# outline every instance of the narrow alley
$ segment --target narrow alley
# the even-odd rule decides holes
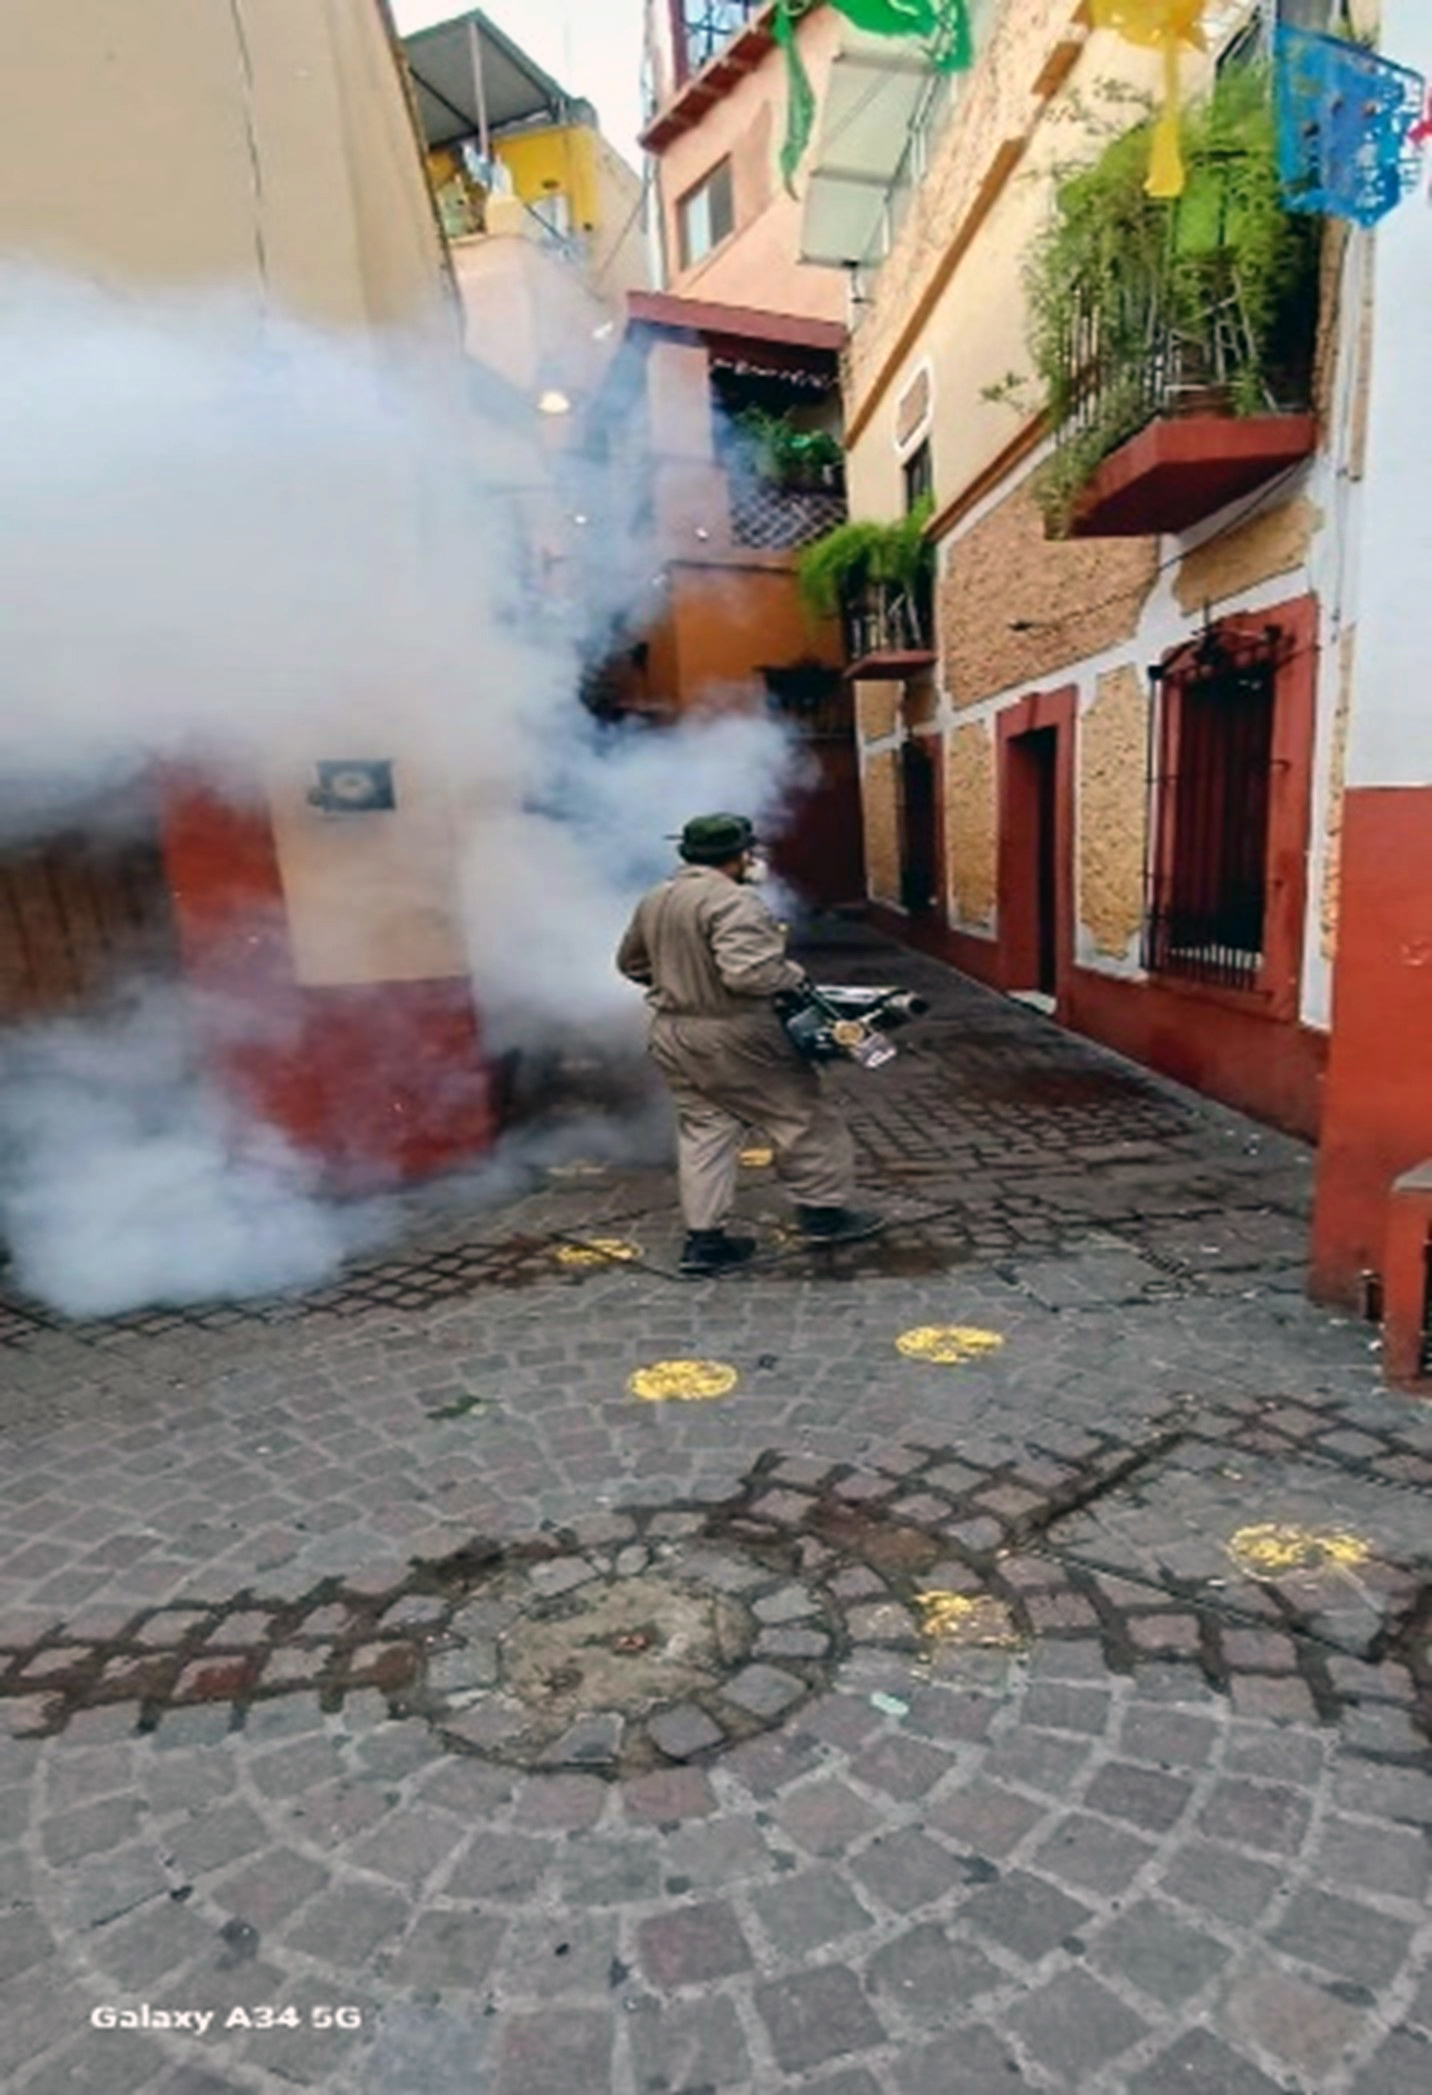
[[[439,1222],[317,1297],[70,1327],[5,1297],[0,1567],[0,1812],[11,1838],[0,1918],[0,2070],[17,2090],[473,2090],[515,2095],[800,2088],[849,2095],[1000,2089],[1386,2091],[1432,2086],[1430,1417],[1380,1390],[1370,1327],[1319,1312],[1303,1298],[1309,1154],[852,925],[833,924],[812,962],[826,978],[917,986],[934,1007],[887,1070],[845,1078],[870,1190],[899,1223],[879,1245],[820,1253],[785,1240],[767,1161],[750,1153],[741,1204],[766,1246],[754,1272],[696,1286],[677,1280],[670,1175],[570,1157],[476,1223]],[[144,2028],[91,2020],[147,2001]]]

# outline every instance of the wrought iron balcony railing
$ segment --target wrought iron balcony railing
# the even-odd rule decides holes
[[[1104,281],[1084,295],[1076,282],[1069,290],[1060,349],[1062,377],[1056,392],[1064,410],[1057,431],[1050,509],[1076,515],[1080,493],[1105,458],[1151,425],[1203,415],[1235,421],[1303,415],[1312,397],[1318,314],[1317,248],[1309,241],[1305,263],[1272,321],[1254,330],[1231,255],[1200,258],[1200,302],[1174,296],[1175,273],[1182,263],[1172,244],[1162,273],[1132,268],[1115,290]],[[1152,528],[1180,528],[1184,519],[1152,519]]]
[[[760,11],[766,0],[683,0],[684,70],[686,78],[700,71]]]
[[[731,522],[733,543],[741,547],[773,551],[793,550],[812,543],[846,520],[848,512],[845,494],[839,485],[805,488],[783,487],[758,474],[736,474],[731,479]]]
[[[933,647],[933,620],[925,589],[911,591],[889,583],[870,585],[845,607],[842,614],[847,657],[851,664],[929,654]]]

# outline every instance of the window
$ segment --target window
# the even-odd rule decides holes
[[[1268,863],[1274,776],[1274,727],[1280,636],[1273,632],[1250,642],[1228,644],[1213,634],[1165,681],[1159,774],[1155,779],[1152,815],[1155,841],[1145,959],[1149,971],[1222,988],[1256,988],[1267,949]]]
[[[734,231],[734,202],[731,164],[728,158],[719,163],[704,180],[678,201],[677,220],[680,263],[683,270],[694,266]]]
[[[686,75],[699,71],[740,31],[758,10],[764,0],[684,0],[683,23],[685,34],[684,60]]]
[[[902,469],[905,511],[907,515],[914,511],[922,502],[933,498],[934,484],[932,453],[930,440],[926,437],[904,461]]]

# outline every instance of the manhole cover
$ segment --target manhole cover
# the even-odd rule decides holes
[[[626,1770],[718,1750],[785,1719],[828,1681],[841,1636],[836,1611],[819,1587],[791,1575],[779,1552],[753,1553],[724,1541],[719,1547],[690,1537],[638,1543],[529,1563],[510,1563],[452,1616],[441,1646],[431,1651],[411,1699],[453,1744],[525,1766],[560,1766]]]

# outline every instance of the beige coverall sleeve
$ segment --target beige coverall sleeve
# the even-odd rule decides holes
[[[765,999],[783,990],[799,986],[805,979],[803,970],[785,955],[785,933],[757,894],[748,887],[733,884],[730,897],[724,897],[710,910],[709,931],[712,952],[724,986],[734,995]]]
[[[643,911],[640,907],[633,916],[621,941],[616,956],[616,966],[619,973],[628,979],[644,987],[649,987],[653,979],[652,967],[642,920]]]

